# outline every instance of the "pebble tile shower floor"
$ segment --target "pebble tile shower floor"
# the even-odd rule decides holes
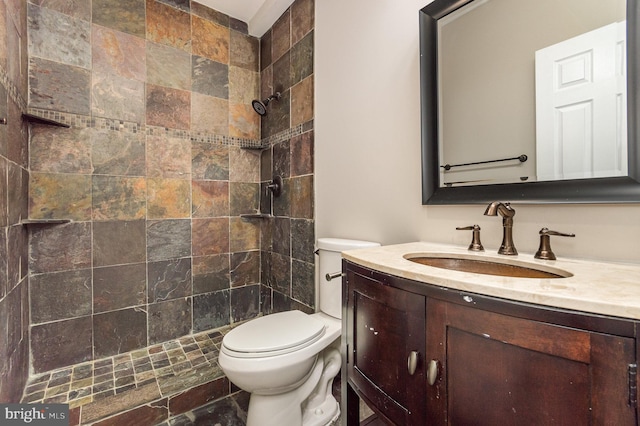
[[[68,403],[70,410],[70,425],[121,425],[134,424],[142,426],[159,424],[170,425],[217,424],[232,426],[241,426],[245,425],[248,396],[245,392],[238,392],[223,374],[217,362],[221,342],[224,335],[231,327],[225,328],[184,337],[115,356],[71,366],[37,375],[29,380],[22,399],[22,403]]]

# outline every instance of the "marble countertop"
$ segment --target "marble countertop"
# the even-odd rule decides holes
[[[640,319],[640,265],[612,263],[562,258],[555,260],[539,260],[526,253],[513,256],[498,255],[495,251],[471,252],[464,247],[423,242],[410,243],[351,250],[342,253],[343,258],[362,266],[400,277],[448,288],[513,300],[592,313],[635,319]],[[561,278],[517,278],[485,275],[448,270],[419,264],[405,259],[406,255],[412,256],[429,253],[450,254],[509,264],[527,266],[552,272],[559,270],[570,272],[573,276]]]

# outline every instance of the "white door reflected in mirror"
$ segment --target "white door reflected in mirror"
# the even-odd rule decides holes
[[[536,51],[535,56],[536,101],[536,180],[579,179],[627,175],[626,67],[625,22],[611,24],[570,39]]]

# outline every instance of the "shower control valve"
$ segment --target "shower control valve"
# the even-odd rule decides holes
[[[274,197],[279,197],[281,193],[282,189],[283,182],[281,177],[276,175],[271,182],[267,184],[266,188],[271,191]]]

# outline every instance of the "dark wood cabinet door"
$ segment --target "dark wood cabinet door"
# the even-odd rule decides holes
[[[428,355],[439,362],[439,376],[435,384],[427,389],[428,424],[471,425],[618,425],[636,425],[636,409],[630,403],[630,368],[635,362],[635,339],[597,333],[489,312],[457,304],[430,299],[427,303],[427,318]]]
[[[399,425],[424,425],[425,391],[424,356],[426,347],[425,338],[426,300],[424,296],[386,285],[369,277],[363,276],[348,270],[346,279],[347,287],[347,341],[349,382],[365,400],[371,406],[389,422]],[[413,351],[416,360],[415,371],[409,372],[409,361]]]

